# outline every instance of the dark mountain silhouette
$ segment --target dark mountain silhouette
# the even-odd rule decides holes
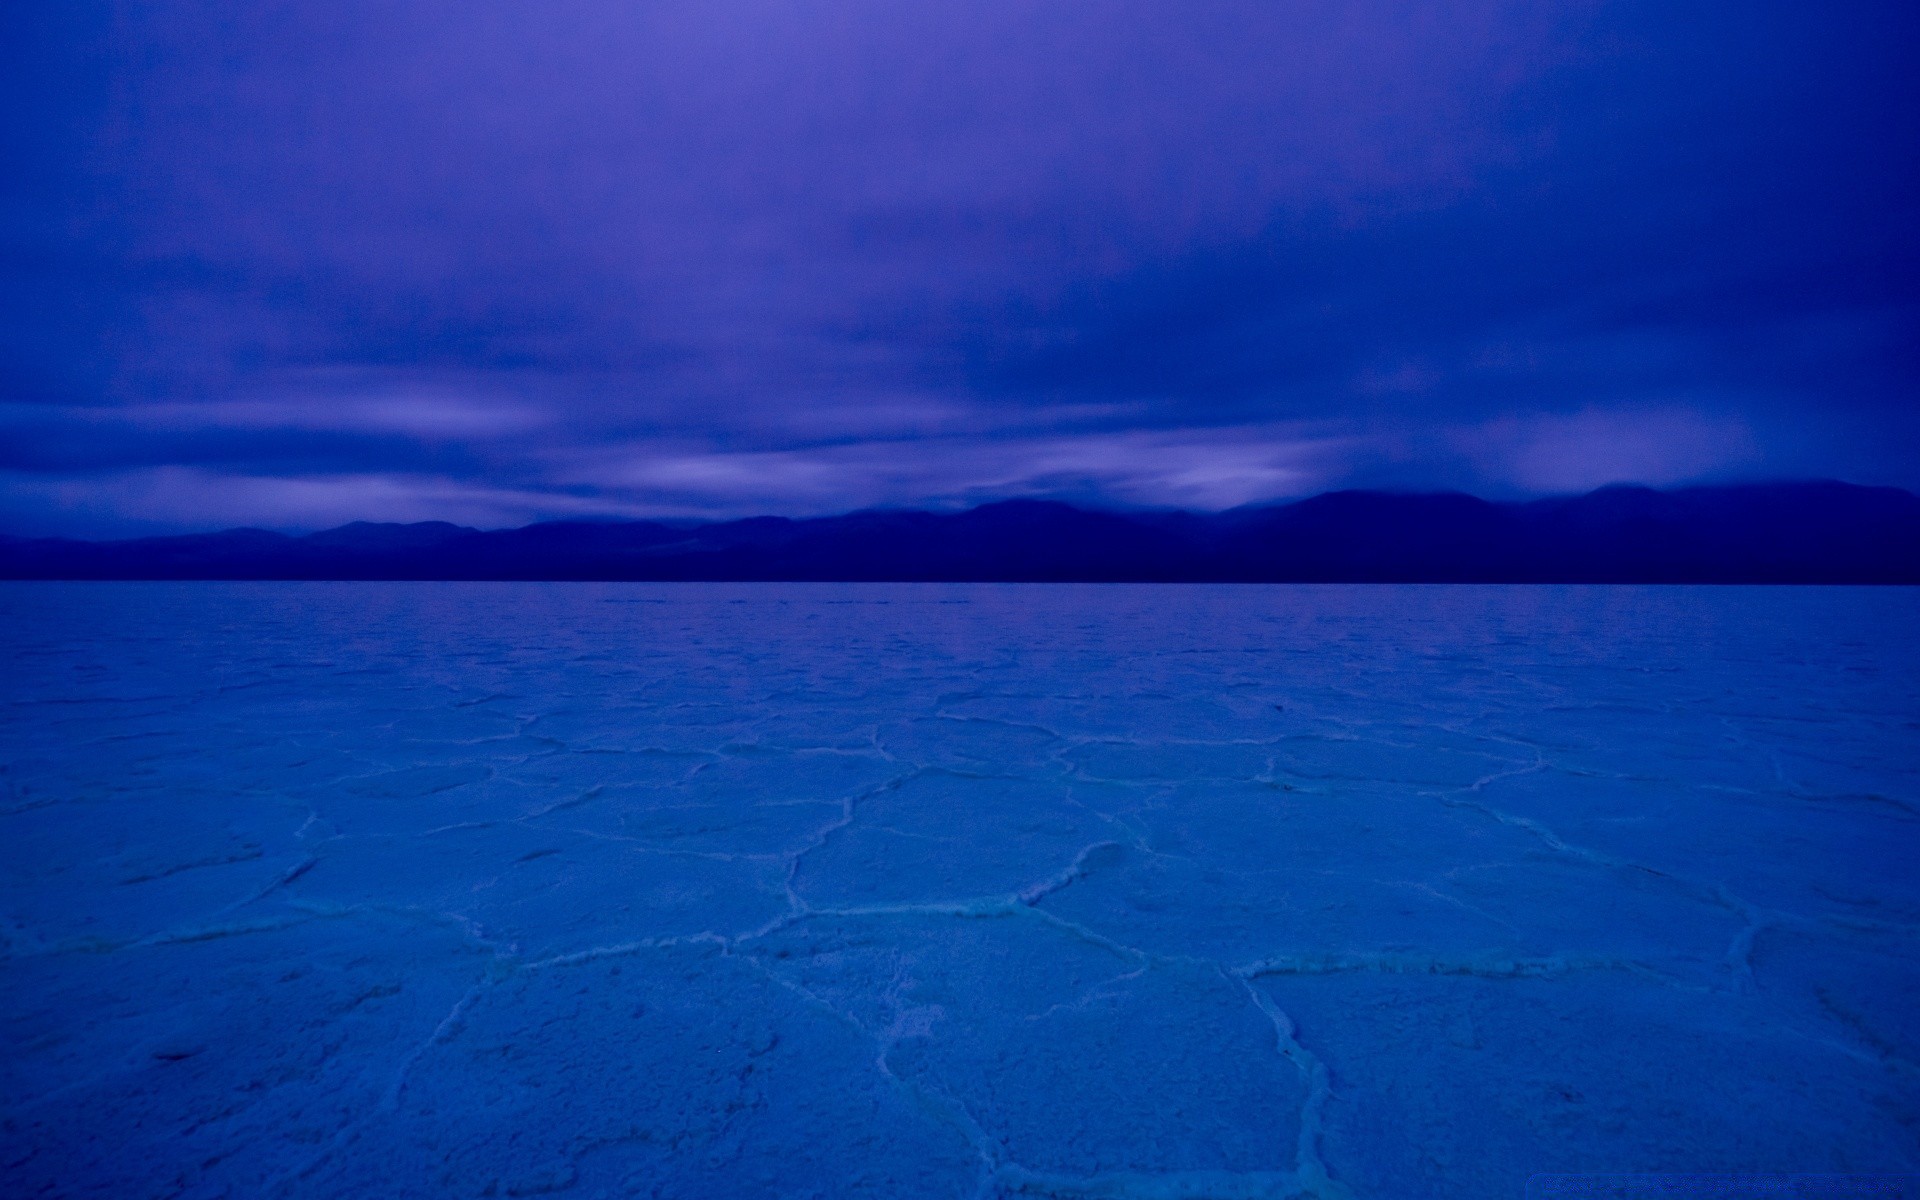
[[[878,509],[804,521],[770,517],[688,526],[648,522],[548,522],[510,530],[484,531],[443,523],[355,524],[300,537],[254,529],[104,542],[0,537],[0,579],[197,579],[1061,581],[1741,582],[1920,583],[1920,497],[1898,489],[1809,482],[1673,490],[1620,487],[1523,503],[1496,503],[1457,493],[1332,492],[1294,503],[1213,514],[1090,511],[1051,501],[1012,500],[954,513]]]

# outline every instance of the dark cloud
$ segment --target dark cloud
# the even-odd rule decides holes
[[[0,246],[0,514],[14,528],[81,530],[435,516],[494,524],[560,514],[803,512],[1041,493],[1109,503],[1231,505],[1352,483],[1536,493],[1605,483],[1806,474],[1920,485],[1920,189],[1915,8],[1892,3],[1323,0],[1303,3],[944,4],[352,2],[231,7],[77,2],[7,10]]]

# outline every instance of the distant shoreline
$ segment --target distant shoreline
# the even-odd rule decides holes
[[[254,529],[110,541],[0,536],[0,579],[85,580],[1112,583],[1811,584],[1920,584],[1920,497],[1898,489],[1809,481],[1660,491],[1623,487],[1520,503],[1493,502],[1458,493],[1335,492],[1284,505],[1212,513],[1091,511],[1048,500],[1009,500],[962,511],[875,510],[811,519],[763,517],[693,526],[652,522],[552,522],[489,532],[444,523],[354,524],[305,536]]]

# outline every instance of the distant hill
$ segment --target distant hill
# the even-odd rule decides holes
[[[0,537],[0,579],[471,580],[1645,582],[1920,583],[1920,497],[1899,489],[1808,482],[1659,490],[1625,486],[1522,503],[1496,503],[1457,493],[1334,492],[1293,503],[1212,513],[1090,511],[1051,501],[1011,500],[953,513],[880,509],[806,520],[764,517],[686,527],[649,522],[553,522],[487,532],[445,523],[355,524],[300,537],[247,528],[208,534],[98,542]]]

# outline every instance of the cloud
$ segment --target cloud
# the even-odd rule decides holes
[[[956,437],[895,442],[868,441],[798,450],[747,452],[664,452],[644,444],[615,449],[565,478],[578,486],[632,498],[671,498],[689,511],[739,515],[759,511],[817,514],[878,505],[965,505],[1017,494],[1143,506],[1217,509],[1305,494],[1325,481],[1328,463],[1340,442],[1287,427],[1183,431],[1133,431],[1033,437]]]
[[[283,395],[279,398],[189,402],[161,401],[115,406],[43,406],[11,414],[16,420],[24,416],[99,428],[122,427],[150,432],[210,434],[270,430],[404,436],[425,441],[444,439],[481,440],[519,436],[553,421],[554,414],[536,407],[466,395],[447,389],[409,388],[394,381],[376,380],[364,391],[345,389]]]
[[[1750,469],[1762,460],[1761,448],[1745,419],[1683,407],[1637,407],[1614,409],[1590,408],[1568,414],[1506,418],[1455,434],[1489,477],[1531,493],[1570,493],[1622,482],[1661,486],[1695,482]]]
[[[1920,189],[1920,108],[1909,82],[1920,9],[1863,1],[1718,0],[1680,7],[1611,0],[1117,2],[1102,9],[1001,0],[796,5],[774,0],[557,0],[534,9],[506,0],[358,0],[221,13],[183,0],[131,6],[15,6],[0,46],[10,160],[0,218],[0,466],[19,475],[18,521],[84,510],[137,525],[221,508],[169,502],[230,478],[290,483],[233,488],[270,523],[390,501],[397,512],[738,511],[958,502],[1029,491],[1101,502],[1222,506],[1340,484],[1555,490],[1610,475],[1650,482],[1732,473],[1813,474],[1919,485]]]
[[[564,469],[522,473],[522,485],[492,484],[423,472],[326,472],[261,474],[214,467],[153,466],[74,472],[0,470],[0,515],[21,532],[93,535],[118,529],[217,528],[246,524],[293,531],[318,529],[357,520],[398,521],[441,519],[488,528],[566,517],[715,518],[762,514],[822,515],[875,506],[964,506],[1012,495],[1049,496],[1086,503],[1219,509],[1304,495],[1323,485],[1341,443],[1288,428],[1240,428],[1206,432],[1127,432],[1015,439],[963,438],[895,443],[866,441],[799,450],[731,452],[637,444],[606,447]],[[126,513],[140,513],[140,524],[126,522]]]
[[[311,531],[360,520],[404,522],[438,520],[489,528],[518,526],[538,519],[653,515],[650,510],[624,508],[617,499],[602,496],[580,497],[553,491],[525,491],[420,475],[350,474],[296,476],[235,474],[182,466],[72,475],[0,471],[0,516],[8,516],[15,532],[46,535],[103,536],[186,530],[213,530],[243,525],[293,531]]]

